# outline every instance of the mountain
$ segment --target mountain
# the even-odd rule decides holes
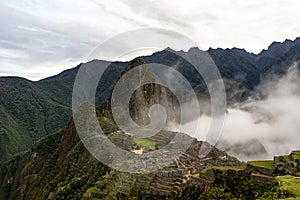
[[[209,53],[212,57],[219,69],[223,77],[224,78],[237,80],[237,83],[238,82],[242,81],[243,85],[247,88],[251,89],[256,85],[258,84],[259,80],[259,70],[256,66],[254,61],[255,57],[255,55],[249,53],[242,49],[232,48],[234,49],[224,49],[226,50],[220,49],[209,49]]]
[[[255,61],[256,56],[247,52],[244,50],[235,48],[231,49],[209,49],[207,52],[212,58],[219,70],[223,78],[231,79],[234,78],[239,78],[243,79],[243,84],[248,88],[252,88],[256,84],[259,77],[259,71],[255,65]],[[158,63],[166,65],[174,68],[186,77],[190,81],[192,86],[194,87],[198,86],[201,82],[201,77],[190,63],[187,62],[184,58],[189,56],[191,57],[195,54],[199,55],[204,54],[200,49],[196,48],[192,48],[186,52],[178,52],[168,49],[155,53],[151,56],[141,57],[148,63]]]
[[[50,135],[39,141],[35,144],[27,151],[18,155],[12,160],[5,164],[0,173],[1,185],[0,199],[48,199],[46,198],[53,199],[80,199],[84,190],[88,189],[96,180],[96,178],[104,174],[108,170],[106,166],[103,165],[91,156],[79,139],[72,120],[71,119],[65,129]]]
[[[0,153],[0,161],[10,159],[15,154],[25,150],[36,141],[42,137],[55,131],[62,129],[71,115],[71,107],[73,86],[79,67],[90,65],[101,65],[110,62],[98,60],[94,60],[87,63],[83,63],[72,69],[67,70],[55,76],[51,77],[35,82],[20,78],[8,77],[0,77],[1,89],[1,101],[0,110],[1,114],[0,125]],[[228,105],[230,105],[247,99],[253,90],[264,76],[271,73],[284,73],[289,65],[299,59],[299,38],[293,41],[287,40],[281,43],[275,42],[266,50],[257,55],[249,53],[242,49],[210,49],[206,52],[211,56],[218,67],[225,84]],[[178,53],[171,49],[166,49],[149,56],[140,57],[148,63],[157,63],[164,64],[178,70],[181,74],[185,76],[197,93],[202,102],[209,102],[209,95],[207,92],[207,88],[202,78],[191,65],[183,57],[204,53],[197,48],[192,48],[187,52],[179,51]],[[128,62],[112,62],[105,72],[100,81],[97,89],[96,102],[98,105],[107,99],[110,94],[112,88],[118,79],[121,73],[128,64]]]
[[[114,87],[115,92],[117,92],[116,97],[112,96],[111,103],[120,102],[119,99],[123,100],[128,98],[128,95],[131,94],[131,89],[137,87],[135,86],[140,86],[140,87],[136,89],[130,97],[129,106],[129,112],[131,116],[136,123],[140,125],[149,125],[150,122],[155,123],[152,125],[158,126],[162,117],[160,113],[154,111],[153,114],[156,114],[150,118],[148,112],[152,105],[158,104],[162,105],[165,109],[167,117],[166,121],[170,123],[165,126],[171,126],[171,124],[179,123],[180,117],[179,104],[178,100],[173,92],[169,89],[159,84],[160,80],[152,73],[144,60],[140,58],[136,58],[130,62],[121,74],[121,76],[118,80],[118,87]],[[128,126],[129,122],[126,120],[122,122],[123,126]],[[146,82],[151,82],[141,86],[140,84]],[[126,107],[122,106],[125,111]],[[126,73],[130,71],[132,69],[131,73]],[[122,75],[126,74],[126,76]]]
[[[273,184],[273,174],[277,173],[271,161],[251,163],[246,166],[235,158],[205,142],[198,141],[194,139],[189,149],[177,158],[168,166],[150,173],[132,174],[120,172],[103,165],[90,155],[80,140],[72,118],[64,129],[49,135],[35,143],[29,150],[19,154],[9,161],[2,165],[0,175],[0,199],[104,199],[136,199],[140,198],[149,199],[188,199],[195,198],[210,199],[217,198],[225,199],[236,198],[253,199],[273,195],[277,189]],[[9,95],[9,90],[5,90],[8,96],[4,96],[2,102],[7,99],[13,102],[20,98],[17,94],[26,94],[21,102],[26,102],[29,98],[34,104],[37,99],[44,105],[49,105],[46,110],[56,110],[52,105],[57,105],[67,109],[59,112],[61,117],[63,113],[68,113],[69,100],[65,100],[64,91],[71,93],[71,84],[78,67],[53,77],[35,83],[24,79],[19,79],[15,95]],[[166,129],[149,138],[140,139],[119,130],[111,116],[110,99],[108,99],[97,108],[98,119],[104,128],[108,138],[118,147],[134,153],[148,153],[163,147],[177,134],[187,137],[184,133],[177,133]],[[258,84],[248,85],[254,77],[261,75],[251,59],[256,56],[239,49],[224,50],[218,49],[210,52],[221,71],[222,76],[232,80],[248,90]],[[173,96],[160,86],[154,86],[150,84],[139,88],[131,99],[132,105],[131,110],[132,116],[137,122],[145,115],[139,111],[147,111],[149,106],[164,100],[172,101],[167,107],[176,107],[176,102],[172,102]],[[107,93],[101,97],[97,97],[99,102],[103,98],[112,98],[111,90],[122,76],[141,64],[145,64],[144,60],[139,58],[130,63],[113,63],[111,69],[107,73],[104,80],[111,80],[99,85],[98,90]],[[194,75],[189,65],[175,55],[165,50],[144,59],[152,59],[171,64],[174,68],[179,69],[198,87],[197,80],[201,85],[201,77]],[[298,46],[294,46],[282,59],[289,60],[288,58],[298,59]],[[203,158],[199,158],[199,151],[201,146],[213,150]],[[15,80],[10,82],[4,78],[3,86],[14,86]],[[199,49],[192,49],[188,52],[180,52],[184,54],[198,53]],[[97,65],[97,62],[104,62],[96,60],[82,65]],[[4,112],[8,112],[10,103],[6,101]],[[236,152],[242,149],[241,144],[236,144]],[[13,122],[9,117],[15,112],[10,113],[5,122]],[[248,144],[260,146],[255,140]],[[146,68],[142,73],[146,72],[155,75]],[[298,158],[294,156],[292,162],[296,162]],[[275,64],[268,70],[276,69]],[[287,163],[287,171],[291,164]],[[236,78],[240,73],[242,78]],[[27,108],[29,104],[22,105]],[[19,109],[24,114],[25,110]],[[248,72],[252,76],[246,76]],[[265,167],[259,167],[263,163]],[[251,66],[256,68],[250,70]],[[19,122],[14,123],[16,127]],[[147,102],[145,105],[140,102]],[[65,83],[65,87],[60,87]],[[141,125],[145,121],[140,121]]]
[[[0,110],[0,153],[0,163],[4,160],[11,159],[15,154],[25,150],[37,140],[46,135],[62,128],[66,123],[71,113],[69,108],[61,104],[50,97],[41,89],[35,85],[35,83],[22,78],[12,77],[2,77],[0,80],[0,103],[1,101]]]
[[[204,142],[200,142],[194,139],[189,149],[182,155],[179,154],[170,165],[164,168],[150,173],[134,174],[122,173],[103,165],[92,157],[84,146],[78,136],[72,117],[64,130],[52,134],[39,141],[28,150],[5,164],[1,170],[0,177],[1,186],[0,191],[0,199],[80,199],[93,193],[100,193],[90,189],[96,182],[106,188],[105,191],[101,192],[102,197],[110,198],[121,195],[130,196],[137,194],[143,195],[147,191],[151,192],[146,194],[152,199],[159,196],[157,192],[167,196],[176,190],[171,188],[166,184],[167,189],[162,189],[163,180],[169,180],[174,187],[180,183],[185,181],[185,175],[193,171],[199,171],[205,169],[206,165],[217,166],[229,165],[227,166],[242,165],[238,160]],[[128,151],[134,152],[141,149],[150,152],[157,148],[163,147],[173,139],[176,134],[180,134],[183,138],[188,136],[184,134],[163,130],[150,138],[140,139],[127,134],[119,130],[113,130],[105,132],[109,139],[118,147]],[[134,112],[134,110],[145,110],[153,103],[158,103],[170,98],[166,92],[162,92],[161,86],[151,87],[147,86],[139,89],[133,99],[133,118],[141,117],[142,113]],[[106,105],[112,101],[106,101],[97,110],[100,123],[104,123],[101,119],[106,118],[105,122],[110,121],[110,124],[115,124],[107,112],[111,114],[110,107]],[[129,64],[121,74],[123,75],[131,69],[145,63],[140,59],[135,59]],[[203,158],[199,158],[199,153],[200,149],[206,147],[212,151]],[[147,72],[150,73],[150,79],[155,78],[146,67],[142,69],[141,73]],[[144,98],[150,105],[141,104],[140,98]],[[129,185],[124,186],[120,181],[126,181]],[[209,177],[203,181],[210,182]],[[170,108],[173,108],[175,104],[171,103]],[[147,186],[150,190],[144,190]]]
[[[32,144],[46,135],[54,132],[63,129],[71,115],[71,107],[73,87],[77,72],[82,64],[74,68],[63,72],[55,76],[51,77],[35,82],[23,78],[13,77],[0,77],[0,114],[0,162],[9,160],[16,154],[28,149]],[[98,104],[107,98],[113,85],[126,65],[123,63],[114,63],[107,69],[99,83],[97,94],[97,100]],[[86,64],[93,65],[103,61],[92,61]]]
[[[227,80],[233,80],[242,87],[249,89],[253,89],[259,82],[261,71],[267,71],[273,65],[281,61],[285,55],[294,54],[290,50],[294,49],[294,51],[299,48],[300,38],[296,38],[294,41],[290,40],[287,40],[283,42],[275,42],[271,44],[267,50],[264,50],[258,54],[249,53],[243,49],[234,48],[230,49],[213,49],[211,48],[207,51],[216,64],[223,78]],[[192,65],[185,60],[184,57],[196,54],[200,54],[204,52],[196,48],[191,48],[188,52],[180,51],[175,51],[169,48],[155,53],[149,56],[142,56],[141,58],[147,63],[157,63],[172,67],[177,70],[189,80],[193,88],[197,88],[201,84],[203,85],[201,76],[193,69]],[[64,105],[70,105],[71,99],[72,87],[79,68],[86,64],[81,64],[76,67],[65,71],[55,76],[47,78],[37,82],[36,83],[39,87],[46,91],[50,96],[54,96],[58,101]],[[112,86],[116,81],[122,71],[128,64],[128,62],[112,62],[108,68],[99,84],[97,99],[99,103],[106,99]],[[101,65],[98,63],[107,63],[109,62],[98,60],[93,60],[87,64],[94,65]],[[265,62],[262,60],[268,60]]]
[[[71,107],[73,87],[76,76],[78,71],[80,67],[88,65],[91,66],[97,66],[97,65],[101,66],[105,64],[109,65],[107,69],[104,73],[98,85],[96,99],[97,104],[99,104],[105,100],[106,100],[110,92],[112,87],[115,83],[123,70],[127,66],[128,62],[114,62],[112,63],[107,61],[97,60],[93,60],[84,64],[82,63],[76,67],[65,71],[57,75],[35,82],[36,85],[44,91],[51,97],[55,99],[62,104],[68,107]]]
[[[293,41],[288,39],[281,43],[282,42],[274,42],[269,46],[267,50],[264,50],[257,55],[257,66],[258,66],[260,70],[265,70],[265,67],[269,67],[270,66],[276,62],[280,61],[281,57],[297,45],[299,45],[300,43],[300,38],[298,37]]]
[[[134,180],[138,181],[139,174],[131,174],[132,179],[128,179],[128,175],[108,168],[93,158],[86,149],[78,137],[74,126],[74,122],[71,119],[66,128],[62,131],[50,135],[36,143],[30,150],[16,157],[16,158],[5,164],[0,173],[1,186],[0,191],[0,199],[70,199],[81,199],[82,195],[99,180],[104,178],[111,177],[108,181],[107,187],[114,187],[114,190],[110,190],[111,194],[118,193],[117,184],[120,184],[120,176],[124,178],[132,184],[140,184],[135,187],[140,192],[146,192],[142,182],[148,186],[155,185],[158,180],[153,178],[162,173],[167,175],[170,171],[174,171],[174,177],[170,177],[174,183],[180,178],[184,181],[184,173],[196,167],[199,170],[204,169],[206,165],[239,165],[240,162],[214,147],[213,151],[202,160],[197,156],[202,143],[195,141],[188,152],[176,162],[164,169],[148,174],[141,174],[145,178],[140,180],[140,183],[133,181]],[[114,132],[109,135],[111,140],[117,145],[128,150],[136,145],[132,137],[119,132]],[[192,168],[187,170],[182,166]],[[155,198],[155,189],[152,194]],[[226,157],[226,160],[222,159]]]
[[[280,57],[280,59],[279,59],[271,65],[265,68],[262,73],[265,76],[271,75],[273,74],[281,76],[287,72],[288,68],[292,66],[293,64],[297,64],[299,69],[300,53],[300,44],[298,44],[296,45]],[[300,39],[299,40],[300,42]]]

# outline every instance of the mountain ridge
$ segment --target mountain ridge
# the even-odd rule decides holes
[[[64,129],[45,137],[33,145],[30,149],[3,165],[0,172],[0,179],[1,183],[0,194],[0,199],[81,199],[85,200],[100,199],[178,199],[186,198],[215,199],[230,199],[234,198],[251,199],[263,197],[268,198],[276,196],[293,195],[284,191],[276,194],[277,186],[273,185],[274,176],[278,174],[298,174],[299,166],[294,167],[294,162],[298,164],[300,152],[294,152],[289,156],[276,157],[273,161],[260,161],[248,162],[247,166],[225,152],[218,149],[205,142],[198,141],[194,139],[187,151],[178,157],[168,166],[153,172],[136,174],[117,171],[105,166],[92,157],[80,140],[72,117]],[[162,131],[149,139],[139,140],[119,130],[114,130],[106,133],[108,138],[118,147],[133,153],[140,149],[152,152],[151,148],[160,148],[176,134],[184,134],[166,131]],[[159,88],[142,87],[140,91],[149,102],[153,96],[148,93]],[[105,117],[108,107],[103,105],[97,108],[98,118],[101,124],[101,117]],[[211,150],[204,158],[199,157],[200,148],[207,148]],[[121,76],[137,65],[130,65],[121,72]],[[285,159],[283,170],[281,164],[283,158]],[[156,145],[149,144],[150,139]],[[138,64],[145,63],[139,60]]]
[[[35,141],[41,137],[54,131],[63,128],[68,119],[71,115],[71,107],[73,86],[76,74],[80,66],[88,64],[93,64],[97,65],[98,62],[106,62],[108,61],[94,60],[91,62],[80,64],[74,68],[66,70],[54,76],[43,79],[39,81],[31,81],[21,77],[0,77],[0,81],[2,85],[0,89],[2,96],[0,110],[2,113],[0,123],[1,136],[0,138],[2,157],[0,160],[7,160],[14,154],[27,148]],[[288,52],[278,58],[274,58],[271,56],[266,56],[268,63],[274,63],[262,68],[258,67],[259,59],[254,59],[255,55],[238,48],[226,49],[209,49],[208,51],[217,65],[223,78],[227,94],[227,100],[229,105],[237,101],[243,101],[247,99],[251,91],[260,81],[261,77],[273,71],[280,74],[285,73],[284,66],[290,64],[289,60],[296,61],[300,59],[299,45],[300,37],[295,40],[287,40],[282,43],[277,43],[269,46],[271,50],[275,48],[283,49]],[[201,94],[208,98],[208,95],[201,77],[190,64],[175,53],[181,54],[196,53],[201,50],[192,47],[189,51],[185,52],[181,51],[177,52],[170,49],[166,49],[148,56],[140,57],[148,63],[160,63],[172,67],[177,70],[187,78],[196,92]],[[112,88],[121,73],[129,62],[113,62],[106,70],[97,88],[96,103],[98,105],[106,100],[109,95]],[[41,115],[40,119],[50,119],[52,115],[58,117],[58,123],[51,122],[52,125],[47,125],[45,120],[32,126],[30,119],[35,119],[35,114]],[[30,140],[30,130],[23,131],[32,127],[36,138]],[[41,109],[34,112],[27,112],[26,109],[31,106]],[[15,121],[15,118],[23,118],[28,123],[22,124],[19,120]],[[26,104],[18,104],[19,99],[23,99]],[[49,127],[46,132],[40,125]],[[20,145],[22,140],[26,141],[26,145]],[[21,88],[22,85],[26,85],[27,91]],[[8,138],[7,135],[13,136],[19,135],[19,137],[12,137]],[[8,150],[11,146],[17,150]],[[11,90],[3,90],[6,88],[14,88]],[[16,111],[17,115],[10,113]],[[37,102],[35,99],[41,99]],[[12,79],[16,81],[8,81]],[[2,105],[6,105],[5,109]],[[11,105],[18,105],[21,107],[15,106]],[[271,51],[270,55],[273,55]]]

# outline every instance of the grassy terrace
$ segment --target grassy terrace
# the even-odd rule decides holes
[[[275,169],[274,164],[273,166],[273,162],[272,160],[268,160],[266,161],[249,161],[248,164],[253,166],[266,168],[269,169]]]
[[[232,170],[239,171],[247,169],[246,168],[246,166],[215,166],[211,167],[214,169],[225,170]]]
[[[248,167],[244,166],[214,166],[210,168],[207,168],[201,171],[201,173],[202,173],[206,174],[207,172],[207,170],[212,169],[217,169],[225,171],[227,170],[231,170],[238,171],[244,170]]]
[[[156,143],[148,139],[142,138],[134,138],[134,142],[138,145],[143,147],[147,147],[147,148],[155,150],[155,147]]]
[[[295,196],[300,198],[300,179],[296,178],[292,176],[279,176],[275,178],[281,182],[281,186],[280,189],[286,191],[291,194],[295,195]]]
[[[295,159],[299,159],[300,161],[300,151],[293,151],[292,153],[292,157]]]
[[[284,159],[288,161],[292,161],[292,159],[288,154],[287,156],[283,156]]]

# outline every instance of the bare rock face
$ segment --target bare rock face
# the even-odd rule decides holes
[[[179,103],[174,93],[167,88],[160,84],[160,81],[156,77],[150,70],[146,64],[145,61],[139,58],[137,58],[132,61],[128,65],[121,74],[121,76],[118,82],[119,87],[113,88],[118,90],[117,97],[125,100],[129,100],[129,112],[131,116],[135,123],[139,125],[144,126],[149,124],[151,120],[157,120],[162,116],[151,116],[151,119],[149,113],[152,106],[156,104],[160,104],[165,110],[167,115],[166,124],[165,128],[171,125],[169,124],[174,124],[179,123],[180,117],[180,110]],[[112,94],[111,101],[114,103],[116,100]],[[133,88],[137,89],[134,91],[130,90]],[[117,89],[122,88],[119,90]]]
[[[167,117],[166,124],[166,128],[172,124],[179,123],[180,118],[179,105],[177,100],[175,96],[171,91],[164,87],[160,85],[154,84],[147,84],[139,88],[133,95],[131,99],[131,103],[132,107],[130,108],[131,114],[134,118],[134,119],[138,124],[145,125],[149,124],[150,120],[149,114],[149,110],[153,105],[158,104],[162,105],[166,109]],[[158,118],[162,116],[152,116]]]

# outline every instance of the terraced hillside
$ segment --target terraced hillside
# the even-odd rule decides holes
[[[123,199],[132,198],[155,199],[162,198],[160,199],[180,197],[185,190],[191,185],[196,185],[202,188],[213,185],[213,178],[202,174],[198,173],[209,166],[231,166],[242,165],[238,160],[215,148],[205,157],[200,159],[198,156],[201,145],[209,145],[195,140],[187,152],[176,159],[167,167],[153,172],[139,173],[141,174],[128,173],[112,170],[107,174],[98,179],[98,181],[94,183],[94,186],[88,189],[83,195],[83,199],[115,199],[119,198]],[[161,136],[166,134],[166,132],[158,134]],[[158,142],[158,147],[162,144]]]
[[[248,166],[252,169],[256,176],[262,176],[269,177],[271,176],[277,180],[279,187],[278,194],[279,198],[289,198],[293,199],[300,198],[299,188],[300,182],[299,183],[300,177],[300,151],[292,151],[292,153],[288,155],[277,156],[276,155],[272,161],[262,161],[248,162]]]
[[[300,151],[293,151],[290,155],[276,156],[271,160],[249,161],[247,165],[239,166],[213,166],[206,168],[200,172],[200,176],[204,174],[205,175],[211,177],[213,184],[203,190],[196,188],[189,188],[183,196],[193,197],[199,199],[244,199],[300,199],[299,188],[300,183],[299,164],[300,164],[299,159]]]
[[[118,172],[114,170],[102,177],[90,188],[83,195],[83,200],[98,199],[199,199],[299,199],[299,161],[298,159],[299,151],[293,151],[290,155],[275,157],[273,161],[249,161],[246,166],[242,163],[229,161],[231,158],[223,154],[219,154],[214,151],[206,157],[202,159],[194,156],[191,152],[200,150],[195,147],[200,144],[196,140],[193,146],[192,145],[187,154],[185,154],[168,167],[153,173],[133,174]],[[289,175],[291,172],[291,162],[295,170],[294,175]],[[212,159],[217,155],[219,160]],[[231,165],[226,165],[226,163],[231,163]],[[285,162],[285,168],[282,167]]]

